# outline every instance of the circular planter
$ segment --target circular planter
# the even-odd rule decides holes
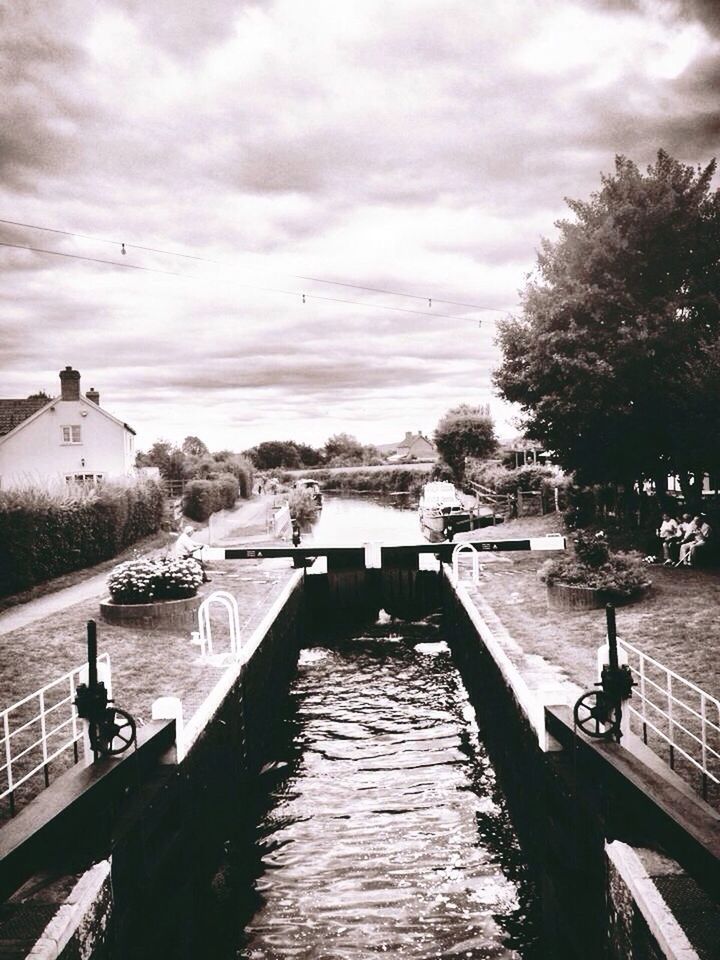
[[[650,583],[645,584],[638,593],[628,596],[619,596],[608,590],[558,583],[546,584],[548,608],[556,610],[581,610],[603,608],[607,603],[612,603],[617,606],[633,602],[645,596],[650,588]]]
[[[109,598],[100,602],[101,618],[107,622],[122,626],[138,626],[147,628],[162,627],[193,627],[197,621],[197,611],[203,598],[199,594],[192,597],[174,600],[164,600],[141,604],[116,604]]]

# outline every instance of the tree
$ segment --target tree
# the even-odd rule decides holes
[[[28,400],[38,400],[49,401],[53,398],[42,389],[32,394],[27,397]]]
[[[192,456],[205,457],[209,455],[209,450],[206,444],[196,436],[187,436],[183,441],[181,449],[184,454],[188,456]]]
[[[486,458],[498,448],[492,420],[486,413],[486,407],[477,407],[463,404],[448,411],[440,420],[434,434],[434,442],[445,463],[450,467],[457,481],[461,481],[464,474],[466,457]]]
[[[295,444],[291,441],[265,441],[245,452],[250,459],[258,470],[266,470],[281,467],[293,469],[300,467],[300,458]]]
[[[661,150],[644,175],[625,157],[616,157],[614,175],[601,177],[601,188],[586,202],[567,200],[575,219],[558,221],[559,239],[542,241],[536,274],[522,292],[523,315],[498,324],[503,360],[494,380],[505,398],[522,406],[528,436],[543,442],[565,468],[574,471],[582,482],[616,482],[630,489],[645,476],[663,487],[668,473],[678,472],[686,497],[692,501],[703,473],[717,466],[720,434],[715,411],[720,397],[720,316],[717,265],[720,255],[720,193],[710,190],[716,162],[698,170],[682,164]]]
[[[147,453],[138,452],[135,463],[139,466],[154,466],[158,468],[163,479],[172,480],[181,480],[185,478],[185,456],[181,450],[166,440],[157,440]]]
[[[327,461],[340,461],[344,463],[362,463],[364,455],[365,449],[358,439],[346,433],[341,433],[331,436],[326,442],[324,448],[324,455]]]

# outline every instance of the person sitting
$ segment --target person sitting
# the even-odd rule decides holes
[[[677,560],[678,546],[681,538],[676,520],[666,512],[662,516],[662,522],[658,531],[658,536],[661,542],[662,551],[664,559],[664,565],[670,566]]]
[[[210,582],[210,578],[207,577],[205,567],[202,558],[201,553],[203,545],[198,543],[191,538],[195,528],[188,524],[182,531],[175,542],[173,551],[176,556],[183,558],[188,558],[196,560],[202,569],[203,583]]]
[[[695,516],[680,545],[678,565],[695,566],[698,558],[698,554],[705,550],[712,533],[707,516],[701,513]]]

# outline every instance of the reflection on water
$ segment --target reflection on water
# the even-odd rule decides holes
[[[418,519],[416,498],[403,496],[389,498],[325,495],[322,509],[309,530],[303,531],[303,542],[313,542],[325,545],[357,545],[367,541],[382,541],[389,544],[416,543],[423,541]]]
[[[531,886],[465,692],[445,644],[430,630],[407,629],[414,639],[391,633],[391,626],[378,626],[367,636],[304,651],[273,761],[266,766],[267,803],[256,838],[261,860],[255,885],[258,907],[247,926],[239,956],[246,960],[367,958],[376,955],[400,958],[510,958],[535,956]]]

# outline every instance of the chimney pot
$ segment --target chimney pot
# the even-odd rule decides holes
[[[67,365],[65,369],[59,373],[61,384],[61,399],[65,401],[71,401],[78,400],[80,396],[80,373]]]

